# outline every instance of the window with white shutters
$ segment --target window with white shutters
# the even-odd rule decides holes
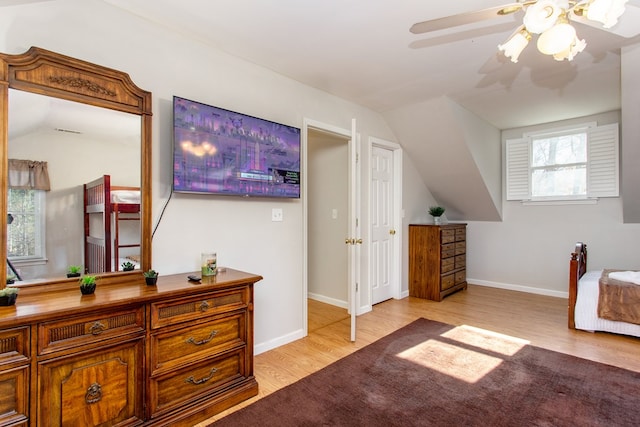
[[[617,197],[619,193],[619,132],[617,123],[603,126],[585,126],[581,128],[527,135],[522,138],[506,140],[506,179],[507,200],[575,200],[602,197]]]

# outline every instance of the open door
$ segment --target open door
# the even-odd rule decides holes
[[[351,136],[349,143],[349,219],[348,223],[349,235],[345,241],[349,247],[348,254],[349,298],[349,309],[351,317],[351,334],[350,338],[353,343],[356,339],[356,319],[359,296],[360,266],[360,257],[362,241],[359,222],[360,212],[360,164],[359,160],[360,150],[360,143],[356,126],[356,118],[352,119]]]

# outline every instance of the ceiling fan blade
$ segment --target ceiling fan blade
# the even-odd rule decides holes
[[[419,34],[436,31],[453,27],[465,25],[491,19],[500,16],[516,12],[522,9],[524,5],[523,3],[512,3],[504,5],[477,11],[463,13],[416,23],[410,29],[410,33]]]

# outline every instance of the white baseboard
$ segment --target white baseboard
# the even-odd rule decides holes
[[[339,300],[321,295],[313,293],[308,293],[307,295],[309,299],[315,300],[324,303],[339,307],[341,308],[348,309],[348,303],[345,301]]]
[[[262,353],[276,348],[289,343],[295,341],[304,337],[303,330],[300,329],[289,334],[282,336],[270,341],[254,345],[254,356]]]
[[[568,292],[564,292],[545,289],[531,287],[519,285],[502,283],[475,279],[467,278],[467,282],[470,284],[476,285],[496,288],[516,291],[561,298],[568,298]]]

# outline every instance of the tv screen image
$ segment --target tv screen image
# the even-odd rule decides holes
[[[293,198],[300,198],[300,129],[190,100],[174,96],[173,105],[174,136],[173,171],[173,187],[176,192],[202,193],[230,195]]]

